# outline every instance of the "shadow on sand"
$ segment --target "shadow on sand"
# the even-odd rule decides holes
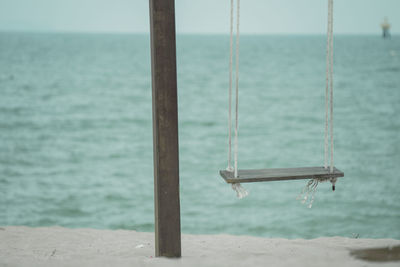
[[[400,246],[393,246],[395,247],[376,248],[351,250],[350,255],[358,259],[360,259],[366,261],[377,262],[381,262],[400,261]]]

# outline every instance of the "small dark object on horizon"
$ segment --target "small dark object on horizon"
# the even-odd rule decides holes
[[[382,36],[384,39],[392,37],[391,36],[389,31],[391,26],[388,21],[388,18],[386,17],[385,16],[384,21],[381,25],[382,31]]]

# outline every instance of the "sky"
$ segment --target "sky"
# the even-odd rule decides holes
[[[52,32],[107,32],[118,33],[122,32],[149,33],[149,13],[148,0],[0,0],[0,31],[29,31]],[[241,0],[241,34],[321,34],[326,32],[327,8],[327,0]],[[380,34],[380,24],[387,15],[392,26],[391,34],[400,34],[400,0],[334,0],[334,33],[355,34]],[[176,16],[176,27],[178,33],[229,33],[229,23],[230,0],[175,0]]]

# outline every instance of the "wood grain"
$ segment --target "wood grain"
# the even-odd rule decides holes
[[[150,0],[150,21],[151,43],[152,73],[153,135],[154,177],[155,225],[155,256],[180,257],[181,253],[180,201],[179,190],[179,162],[178,129],[177,86],[176,59],[175,9],[174,6],[174,0]]]
[[[238,170],[238,178],[235,178],[233,173],[225,170],[220,170],[220,175],[224,178],[227,183],[241,183],[258,182],[279,181],[288,180],[309,179],[339,177],[344,177],[344,173],[336,168],[334,168],[333,173],[329,173],[329,167],[327,170],[323,167],[303,167],[299,168],[278,168],[264,169],[242,170]]]

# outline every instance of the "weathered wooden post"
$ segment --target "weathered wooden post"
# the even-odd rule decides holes
[[[153,137],[154,171],[155,225],[155,256],[177,257],[181,256],[180,206],[179,189],[179,161],[178,128],[177,89],[176,58],[175,10],[174,5],[174,0],[149,0],[150,8],[151,45],[152,65],[152,94],[153,116]]]

